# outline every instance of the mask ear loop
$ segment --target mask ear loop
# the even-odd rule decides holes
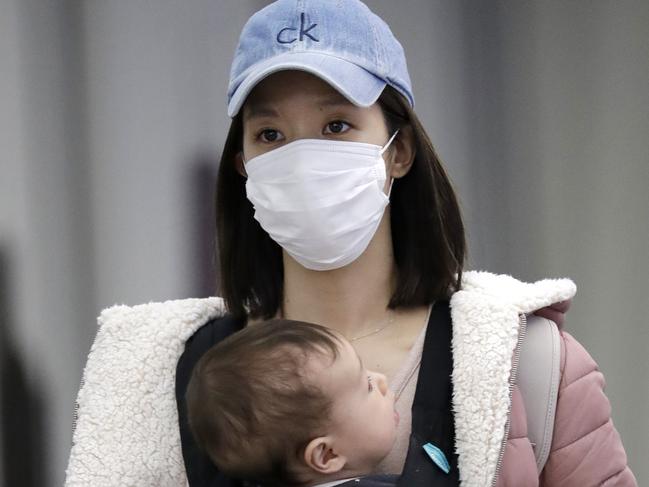
[[[385,151],[386,151],[393,141],[399,132],[399,129],[397,129],[384,146],[380,151],[381,157]],[[393,184],[395,179],[394,177],[391,177],[390,185],[388,190],[387,197],[390,198],[391,193]]]
[[[390,185],[388,191],[387,195],[388,199],[390,198],[393,185],[395,178],[393,177],[391,177]]]
[[[399,130],[398,128],[383,147],[380,152],[381,156],[386,151],[393,141],[399,132]]]

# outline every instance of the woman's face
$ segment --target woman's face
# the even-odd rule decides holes
[[[382,146],[388,141],[389,135],[380,106],[376,103],[367,108],[355,106],[328,84],[317,77],[303,71],[282,71],[273,74],[261,81],[250,94],[243,108],[243,155],[245,161],[298,139],[325,139],[364,142]]]

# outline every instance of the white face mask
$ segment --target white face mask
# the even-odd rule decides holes
[[[356,260],[368,246],[377,229],[389,200],[383,189],[386,179],[385,161],[382,156],[396,135],[396,131],[384,147],[366,143],[312,139],[300,139],[254,158],[244,164],[247,175],[246,192],[255,209],[254,217],[266,232],[300,264],[311,270],[329,270],[342,267]]]

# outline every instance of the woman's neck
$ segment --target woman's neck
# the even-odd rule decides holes
[[[391,241],[389,218],[386,214],[365,252],[354,262],[342,268],[329,271],[312,271],[304,268],[286,254],[284,256],[284,292],[283,313],[285,318],[319,323],[339,331],[349,337],[374,328],[386,318],[386,307],[393,292],[396,275]]]

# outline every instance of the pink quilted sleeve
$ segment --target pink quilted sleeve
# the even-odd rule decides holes
[[[563,331],[561,369],[562,373],[555,419],[555,426],[550,455],[540,478],[540,487],[587,486],[637,486],[636,479],[627,464],[627,457],[620,437],[612,422],[610,404],[604,392],[605,380],[596,363],[584,348],[569,334]]]

